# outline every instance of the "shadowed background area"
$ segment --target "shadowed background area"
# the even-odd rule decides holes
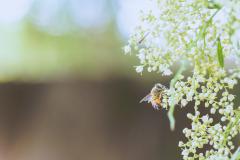
[[[186,126],[187,122],[185,115],[190,108],[176,111],[177,127],[174,132],[170,132],[166,111],[154,111],[149,104],[139,104],[139,100],[146,95],[156,82],[160,82],[168,86],[170,79],[164,79],[157,74],[149,74],[137,75],[133,66],[138,64],[135,56],[124,56],[122,49],[131,31],[137,23],[137,14],[138,10],[149,5],[147,1],[130,0],[19,0],[1,1],[0,10],[0,143],[0,159],[7,160],[147,160],[170,160],[179,159],[180,152],[177,146],[182,135],[181,130]]]
[[[98,81],[78,79],[40,83],[11,83],[0,85],[0,106],[1,104],[0,120],[1,126],[0,131],[1,152],[5,159],[20,160],[35,160],[50,159],[63,160],[67,159],[74,160],[85,159],[83,160],[102,159],[112,160],[133,159],[139,160],[152,159],[177,159],[177,146],[181,133],[182,123],[187,123],[182,121],[177,123],[177,130],[170,133],[168,120],[165,111],[155,111],[148,105],[138,103],[140,96],[145,94],[146,90],[150,87],[149,83],[142,83],[132,79],[121,77],[112,78]],[[177,115],[178,120],[183,119]]]

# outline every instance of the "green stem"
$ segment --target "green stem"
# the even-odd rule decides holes
[[[232,157],[231,160],[240,160],[240,146],[235,152]]]
[[[170,123],[170,129],[173,130],[175,129],[175,121],[174,114],[175,104],[173,103],[174,101],[175,95],[172,94],[170,98],[171,100],[170,107],[168,112],[168,116]],[[176,83],[179,79],[179,78],[184,71],[185,71],[186,67],[185,68],[186,62],[187,61],[182,61],[180,69],[178,71],[172,80],[171,79],[170,86],[170,91],[173,91],[174,89],[174,87]]]
[[[190,43],[186,45],[187,50],[189,50],[192,46],[196,46],[198,41],[201,39],[203,39],[204,43],[204,49],[206,45],[206,36],[207,32],[206,34],[207,29],[212,22],[212,21],[215,16],[220,10],[222,8],[220,8],[216,10],[213,14],[200,28],[200,30],[195,41],[191,41]]]
[[[231,128],[237,125],[240,118],[240,111],[239,113],[235,113],[237,114],[236,119],[237,120],[233,123],[230,122],[227,126],[226,130],[224,134],[224,139],[225,137],[223,144],[226,145],[227,143],[227,139],[231,131]]]

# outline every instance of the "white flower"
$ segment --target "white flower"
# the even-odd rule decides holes
[[[152,72],[152,68],[150,67],[149,66],[147,70],[149,71],[147,72]]]
[[[170,69],[166,68],[163,72],[164,77],[165,76],[168,76],[172,74],[172,71]]]
[[[227,105],[225,111],[227,113],[231,113],[233,110],[233,106],[229,105]]]
[[[223,116],[221,119],[221,121],[225,122],[226,121],[226,117]]]
[[[192,119],[193,119],[194,116],[190,113],[187,113],[187,118]]]
[[[233,101],[234,97],[234,95],[230,94],[229,96],[228,94],[228,99],[229,101]]]
[[[214,128],[214,129],[218,131],[221,130],[221,125],[219,123],[215,125]]]
[[[186,99],[182,99],[181,102],[181,104],[184,108],[186,106],[188,102],[187,101]]]
[[[145,49],[141,49],[139,52],[139,54],[137,54],[137,55],[139,59],[141,64],[142,63],[143,65],[144,61],[145,63],[146,57]]]
[[[192,98],[194,94],[194,92],[192,90],[188,92],[187,95],[187,101],[192,101]]]
[[[184,156],[188,156],[189,153],[188,150],[187,151],[186,149],[182,151],[182,155]]]
[[[125,54],[129,54],[131,51],[131,47],[128,45],[127,44],[124,48],[124,50]]]
[[[215,108],[211,108],[210,112],[211,114],[215,114],[216,113],[216,109]]]
[[[224,113],[224,110],[223,109],[219,109],[219,113],[222,114]]]
[[[198,75],[196,78],[197,81],[201,83],[204,82],[205,79],[204,78],[202,75]]]
[[[185,144],[181,141],[180,140],[178,146],[181,147]]]
[[[208,123],[209,117],[210,116],[206,115],[202,117],[203,124],[204,123]]]
[[[143,71],[143,66],[137,66],[136,69],[137,74],[138,73],[142,73]]]

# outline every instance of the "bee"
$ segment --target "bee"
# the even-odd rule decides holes
[[[163,92],[166,88],[167,89],[165,86],[159,83],[155,84],[154,86],[148,95],[145,96],[140,102],[140,103],[145,102],[151,103],[153,108],[157,110],[159,110],[160,105],[161,107],[161,103]]]

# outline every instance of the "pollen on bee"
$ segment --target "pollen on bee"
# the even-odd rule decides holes
[[[154,100],[155,103],[159,105],[161,104],[161,102],[160,98],[156,98],[158,99]]]

